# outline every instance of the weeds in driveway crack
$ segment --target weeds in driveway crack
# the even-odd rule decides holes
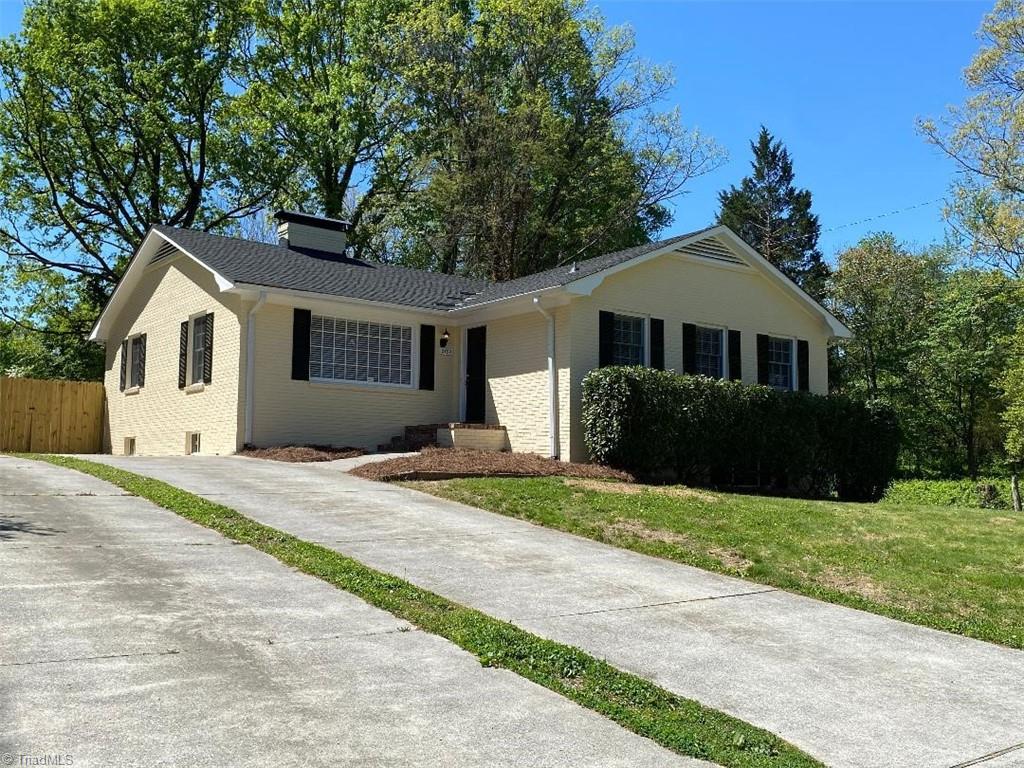
[[[322,545],[311,543],[253,520],[228,507],[157,480],[109,466],[72,457],[35,455],[25,456],[95,476],[221,534],[235,542],[252,546],[285,564],[346,591],[423,630],[441,636],[476,656],[484,665],[506,669],[594,711],[678,754],[707,760],[729,768],[809,768],[823,764],[773,734],[691,700],[673,694],[644,679],[622,671],[574,647],[547,640],[518,627],[456,603],[392,575],[371,568]]]

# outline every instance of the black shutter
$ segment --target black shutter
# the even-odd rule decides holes
[[[213,313],[208,313],[205,317],[205,341],[203,367],[203,379],[204,384],[209,384],[212,380],[212,365],[214,329],[213,323],[214,319]]]
[[[309,377],[311,311],[295,308],[293,316],[292,365],[291,378],[295,380],[308,381]]]
[[[728,346],[729,380],[742,381],[741,333],[739,330],[728,330]]]
[[[120,391],[124,391],[126,387],[127,366],[128,352],[128,340],[123,340],[121,347],[120,372],[119,387]]]
[[[139,354],[138,373],[138,386],[142,388],[145,384],[146,348],[147,336],[143,333],[140,338],[138,353]]]
[[[697,369],[696,366],[696,324],[684,323],[682,326],[683,339],[682,346],[682,357],[683,373],[688,374],[695,374]]]
[[[434,390],[435,378],[435,325],[420,325],[419,374],[418,389],[423,390]]]
[[[614,360],[614,313],[605,311],[599,311],[599,367],[604,367],[612,365]]]
[[[664,341],[664,321],[660,319],[656,319],[652,318],[650,321],[651,325],[650,330],[650,366],[655,369],[660,370],[665,370]]]
[[[759,384],[768,385],[770,380],[769,373],[769,336],[762,334],[757,334],[757,379]]]
[[[178,378],[178,389],[184,389],[186,385],[188,344],[188,331],[189,322],[186,320],[181,323],[180,328],[179,355]]]
[[[798,390],[802,391],[809,391],[809,345],[807,340],[797,340],[797,347]]]

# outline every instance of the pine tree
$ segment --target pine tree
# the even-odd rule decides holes
[[[753,154],[752,175],[743,178],[739,187],[733,186],[719,193],[720,209],[717,223],[727,225],[768,260],[819,302],[823,297],[829,269],[817,247],[820,226],[817,215],[811,212],[812,196],[809,190],[795,188],[792,161],[786,148],[762,126],[757,141],[751,143]]]

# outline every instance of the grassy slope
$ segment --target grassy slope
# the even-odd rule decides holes
[[[113,467],[71,457],[29,455],[33,458],[93,475],[234,540],[253,547],[304,573],[317,577],[431,633],[439,635],[477,656],[484,665],[508,669],[607,717],[626,728],[680,754],[708,760],[730,768],[821,768],[821,763],[771,733],[667,691],[646,680],[624,672],[573,647],[550,641],[420,588],[394,576],[373,569],[328,548],[305,541],[255,521],[234,510],[165,483]]]
[[[766,584],[904,620],[1018,648],[1024,648],[1024,517],[1001,511],[962,508],[858,504],[711,493],[681,495],[678,489],[647,490],[630,495],[568,485],[559,478],[521,479],[490,478],[410,484],[431,493],[629,549],[751,579]]]

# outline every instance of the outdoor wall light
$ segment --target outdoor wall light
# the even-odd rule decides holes
[[[448,331],[446,327],[440,337],[439,344],[440,348],[444,350],[447,346],[450,338],[450,336]]]

